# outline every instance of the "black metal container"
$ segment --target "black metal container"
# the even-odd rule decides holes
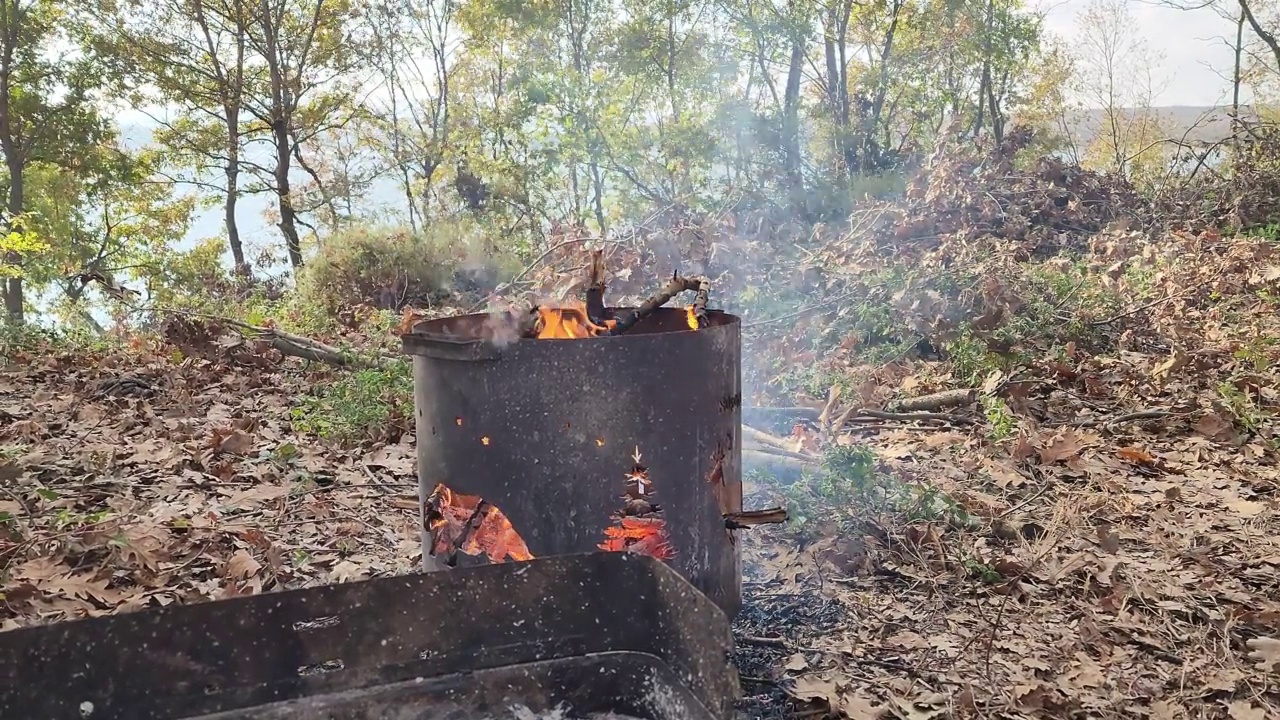
[[[737,538],[726,528],[723,513],[742,511],[740,429],[741,422],[740,318],[722,312],[710,311],[706,328],[690,331],[684,310],[660,308],[623,335],[573,339],[520,339],[509,316],[477,314],[421,322],[403,340],[404,350],[413,356],[419,477],[424,500],[439,482],[460,493],[481,497],[504,512],[535,557],[595,551],[620,503],[637,451],[662,510],[675,556],[668,562],[732,617],[740,607],[741,569]],[[424,556],[431,553],[424,531]]]
[[[513,720],[512,705],[540,714],[559,707],[573,718],[614,711],[649,720],[729,720],[740,692],[737,675],[727,657],[733,643],[725,614],[672,570],[656,560],[618,553],[597,553],[366,581],[183,606],[176,606],[0,633],[0,718],[54,720]]]

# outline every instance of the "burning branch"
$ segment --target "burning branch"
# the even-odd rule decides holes
[[[688,307],[692,329],[706,328],[709,324],[706,307],[708,301],[710,282],[706,277],[682,277],[675,273],[672,279],[663,289],[643,302],[640,306],[617,322],[610,332],[611,336],[624,333],[680,293],[687,291],[696,291],[694,303]]]
[[[604,299],[604,295],[607,287],[605,267],[602,250],[592,250],[588,270],[588,277],[586,293],[586,308],[587,320],[596,325],[605,325],[608,319]]]
[[[519,561],[534,559],[525,543],[501,510],[479,497],[456,493],[443,484],[438,484],[426,501],[424,522],[431,535],[431,555],[444,557],[446,566],[456,567],[459,552],[473,556],[486,555],[489,561],[495,563],[507,560]]]

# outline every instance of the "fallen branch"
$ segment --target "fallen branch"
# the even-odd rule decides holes
[[[967,418],[962,416],[931,412],[891,412],[872,409],[859,409],[844,421],[850,423],[871,422],[881,420],[891,420],[912,422],[921,421],[938,421],[959,424],[968,424],[972,422]],[[834,426],[832,430],[839,430],[840,426]]]
[[[784,638],[745,636],[737,638],[740,643],[746,645],[776,647],[783,648],[787,646]]]
[[[154,307],[152,311],[178,316],[207,320],[228,325],[252,338],[267,341],[271,347],[284,355],[340,367],[383,367],[397,358],[389,356],[362,357],[322,342],[274,328],[260,327],[227,317],[170,308]]]
[[[723,514],[726,529],[745,529],[764,524],[783,524],[789,519],[785,508],[778,507],[767,509]]]
[[[977,390],[968,388],[948,390],[911,398],[904,399],[892,404],[889,409],[895,412],[936,411],[944,408],[962,406],[972,403],[976,398]]]
[[[704,277],[682,277],[676,274],[663,289],[643,302],[639,307],[625,316],[609,331],[609,335],[619,335],[629,330],[660,307],[682,292],[689,291],[696,291],[693,307],[693,312],[699,327],[704,328],[708,326],[706,307],[708,301],[710,281]]]
[[[744,450],[750,450],[759,453],[777,456],[807,462],[819,462],[817,457],[785,448],[762,444],[752,442],[749,438],[744,438],[743,445]]]
[[[789,442],[785,439],[743,424],[742,429],[742,433],[745,440],[753,441],[758,444],[771,446],[780,449],[795,452],[793,448],[793,443]]]
[[[819,468],[819,464],[815,461],[792,458],[772,454],[753,449],[743,448],[742,453],[744,470],[759,470],[768,473],[778,480],[786,482],[794,482],[799,480],[808,472],[814,472]]]

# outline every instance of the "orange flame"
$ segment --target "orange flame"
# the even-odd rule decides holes
[[[540,327],[537,338],[542,339],[578,339],[601,335],[608,332],[616,324],[616,320],[606,320],[602,326],[591,322],[586,311],[585,303],[576,303],[563,307],[550,307],[542,306],[537,308],[540,318]]]
[[[534,558],[510,521],[496,506],[486,503],[477,525],[474,516],[482,501],[480,497],[456,493],[443,484],[438,484],[428,500],[428,528],[431,534],[433,555],[448,555],[455,546],[462,552],[473,556],[486,555],[490,562],[519,561],[530,560]]]
[[[654,489],[647,468],[641,464],[641,454],[638,447],[633,455],[634,465],[632,471],[626,474],[625,493],[623,498],[627,503],[623,510],[613,515],[615,525],[604,528],[605,540],[597,545],[598,549],[614,552],[625,551],[648,555],[661,560],[671,560],[676,553],[670,541],[660,509],[652,503]],[[638,511],[629,509],[633,505],[641,506]]]
[[[690,329],[695,331],[699,329],[699,325],[697,317],[695,313],[695,309],[693,305],[689,305],[685,307],[686,313],[686,321]]]
[[[630,517],[624,516],[617,519],[619,524],[605,528],[606,540],[598,545],[601,550],[610,551],[627,551],[651,556],[661,560],[669,560],[675,557],[675,552],[670,543],[663,519],[654,517]]]

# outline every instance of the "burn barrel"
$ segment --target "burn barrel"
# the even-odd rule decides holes
[[[479,497],[502,512],[535,557],[597,551],[606,538],[606,527],[616,526],[630,472],[643,465],[652,500],[660,506],[673,556],[667,562],[732,617],[740,606],[741,570],[737,531],[726,529],[723,513],[742,511],[740,318],[723,312],[709,311],[707,328],[690,330],[684,309],[660,308],[622,335],[571,339],[521,339],[512,315],[474,314],[419,322],[401,341],[413,359],[419,480],[423,503],[440,482],[456,493]],[[424,565],[432,569],[430,532],[424,527]]]

